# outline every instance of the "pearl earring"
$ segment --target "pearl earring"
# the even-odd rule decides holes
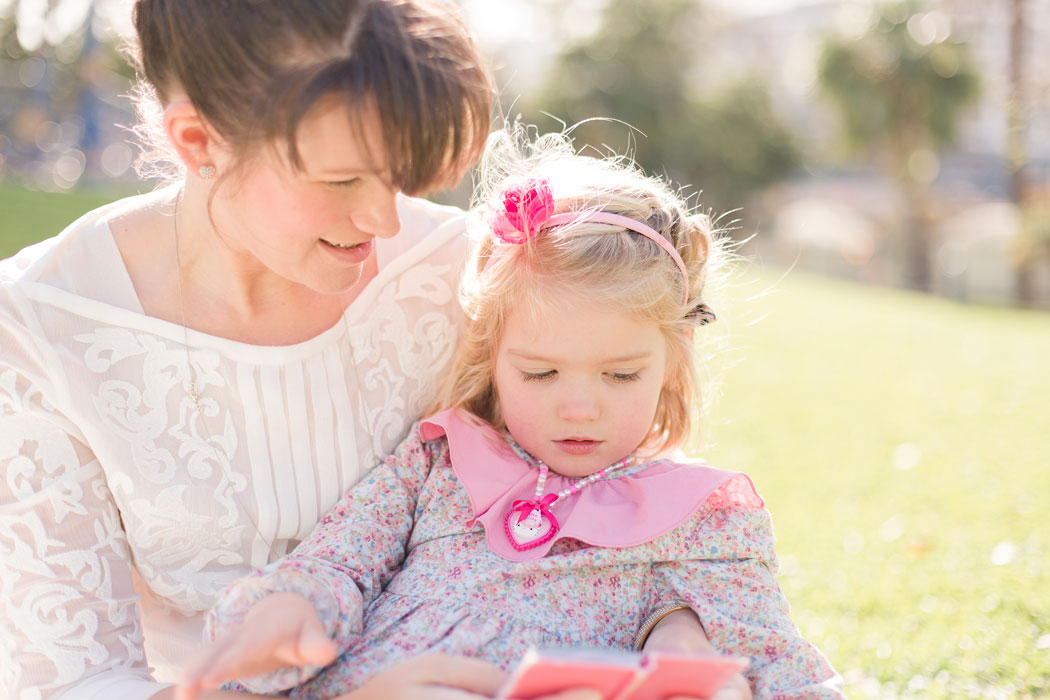
[[[204,180],[210,180],[214,176],[216,172],[216,168],[212,165],[201,165],[198,170],[200,177]]]

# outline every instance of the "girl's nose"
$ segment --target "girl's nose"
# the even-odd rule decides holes
[[[355,227],[361,231],[380,238],[389,238],[397,234],[401,227],[396,205],[397,189],[380,182],[375,182],[366,195],[358,200],[350,214],[351,221]]]
[[[573,423],[584,423],[596,420],[600,414],[600,408],[597,401],[586,392],[575,392],[570,395],[564,396],[559,403],[559,417],[563,420]]]

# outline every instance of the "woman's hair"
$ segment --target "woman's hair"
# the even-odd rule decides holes
[[[137,100],[140,116],[139,134],[146,143],[141,165],[153,166],[150,174],[172,176],[182,169],[163,137],[162,108],[176,94],[185,93],[212,131],[230,145],[241,163],[262,145],[286,144],[289,163],[301,169],[296,136],[301,121],[320,100],[335,97],[343,101],[360,132],[362,114],[376,109],[384,133],[381,147],[389,165],[392,184],[411,194],[453,184],[480,156],[489,128],[493,92],[490,76],[455,5],[439,0],[136,0],[133,14],[138,40],[128,51],[139,73]]]
[[[617,309],[658,325],[668,343],[667,373],[651,429],[642,447],[653,454],[681,445],[689,436],[699,394],[690,329],[697,325],[696,310],[703,302],[704,283],[722,259],[723,244],[713,233],[709,216],[693,212],[664,181],[645,176],[632,162],[620,157],[595,158],[576,154],[570,139],[562,134],[548,134],[529,140],[520,126],[514,134],[498,132],[491,135],[483,161],[476,205],[482,214],[477,229],[478,247],[461,283],[460,298],[469,319],[451,371],[432,409],[436,411],[454,407],[468,410],[498,429],[505,428],[494,382],[494,365],[506,318],[513,311],[525,311],[534,317],[578,301]],[[688,271],[688,290],[678,265],[668,253],[648,238],[615,225],[583,221],[545,228],[522,245],[499,244],[488,223],[503,205],[501,194],[507,184],[528,179],[549,181],[553,197],[554,214],[601,211],[626,216],[648,225],[676,247]]]

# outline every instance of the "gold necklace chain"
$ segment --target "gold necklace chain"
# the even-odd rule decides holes
[[[268,551],[274,553],[274,540],[264,535],[248,509],[238,496],[235,485],[236,481],[231,473],[231,468],[222,457],[212,441],[213,433],[210,429],[204,408],[201,404],[201,388],[197,383],[197,374],[194,369],[191,357],[184,295],[182,267],[180,253],[180,240],[178,224],[178,214],[180,205],[183,201],[183,188],[177,191],[172,218],[174,233],[175,256],[179,302],[183,335],[183,343],[189,382],[187,393],[193,403],[196,413],[204,432],[203,441],[208,445],[217,464],[229,486],[229,494],[265,545]]]
[[[179,249],[180,241],[178,226],[178,214],[179,206],[182,201],[183,191],[181,187],[176,194],[173,216],[174,239],[177,277],[178,294],[183,334],[183,342],[190,382],[188,393],[203,421],[204,416],[200,403],[200,391],[197,387],[189,351],[188,328],[186,320],[182,267]]]
[[[234,480],[226,461],[222,459],[211,440],[212,435],[202,403],[202,387],[198,386],[191,358],[184,294],[183,276],[179,247],[178,209],[183,200],[183,190],[181,187],[176,195],[173,216],[173,221],[177,283],[183,339],[189,383],[187,393],[192,401],[204,432],[204,440],[210,448],[218,465],[227,481],[231,486],[230,494],[263,542],[272,553],[274,549],[274,541],[262,533],[257,523],[233,489]],[[353,336],[345,308],[341,315],[347,334],[347,340],[351,367],[359,391],[361,386],[353,345]],[[379,463],[383,456],[379,451],[374,430],[368,430],[372,451],[373,466]]]

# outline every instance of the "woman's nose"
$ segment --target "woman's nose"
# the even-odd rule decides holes
[[[389,238],[397,234],[401,227],[396,205],[398,190],[384,183],[376,182],[356,203],[349,217],[354,226],[361,231],[380,238]]]

